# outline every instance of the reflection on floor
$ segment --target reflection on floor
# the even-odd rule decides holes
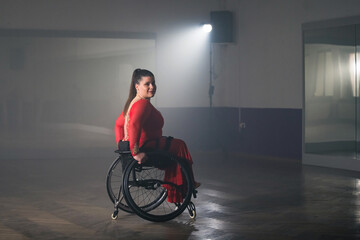
[[[302,166],[298,163],[267,159],[242,157],[230,154],[228,159],[223,158],[221,153],[194,152],[196,178],[202,182],[197,199],[193,200],[197,208],[197,220],[191,221],[185,212],[174,220],[163,223],[151,223],[129,213],[120,213],[118,220],[111,220],[110,215],[113,209],[112,204],[106,195],[105,180],[107,169],[116,155],[104,154],[104,158],[63,158],[56,156],[52,159],[0,159],[0,239],[161,239],[342,239],[360,239],[360,174],[317,167]]]

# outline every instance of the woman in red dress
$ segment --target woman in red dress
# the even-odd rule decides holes
[[[164,124],[164,120],[160,112],[150,103],[150,99],[155,96],[156,90],[155,77],[150,71],[143,69],[137,69],[133,72],[128,99],[121,114],[116,121],[115,126],[115,134],[116,142],[123,141],[129,141],[130,149],[134,159],[140,164],[145,162],[147,158],[146,153],[140,151],[141,147],[146,143],[146,148],[148,149],[165,148],[166,142],[166,138],[162,136],[162,128]],[[193,162],[190,154],[184,141],[174,138],[171,142],[168,151],[173,154],[188,161],[191,171]],[[178,170],[172,171],[166,171],[165,179],[175,182],[181,182],[182,180]],[[180,196],[173,191],[169,191],[168,202],[177,202],[181,201]],[[192,174],[195,189],[201,184],[196,182]]]

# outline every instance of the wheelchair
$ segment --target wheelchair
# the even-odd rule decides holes
[[[115,151],[119,156],[112,164],[108,171],[106,181],[107,192],[111,201],[114,205],[114,211],[111,215],[112,219],[117,219],[120,210],[130,213],[134,213],[144,219],[155,222],[162,222],[171,220],[178,216],[187,208],[190,218],[194,219],[196,216],[196,209],[194,204],[191,200],[192,196],[196,198],[197,191],[194,189],[190,169],[186,160],[177,157],[165,151],[152,151],[146,153],[148,157],[146,163],[140,164],[133,158],[128,146]],[[176,171],[176,174],[182,174],[182,181],[177,180],[173,181],[169,180],[167,176],[169,169]],[[168,197],[177,194],[182,201],[174,203],[168,202]]]

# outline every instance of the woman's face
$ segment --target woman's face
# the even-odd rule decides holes
[[[146,76],[142,77],[139,83],[140,84],[135,84],[135,85],[137,92],[138,95],[143,98],[149,99],[155,96],[156,88],[155,80],[151,77]]]

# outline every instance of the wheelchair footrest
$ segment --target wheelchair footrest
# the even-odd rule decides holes
[[[194,189],[193,192],[193,197],[196,198],[197,198],[197,195],[198,191]]]

